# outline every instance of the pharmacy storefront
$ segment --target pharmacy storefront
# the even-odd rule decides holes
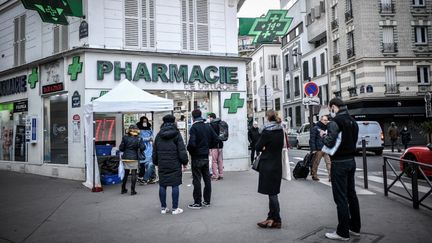
[[[136,86],[155,95],[174,100],[174,111],[168,112],[175,115],[185,140],[188,138],[187,128],[191,125],[190,112],[194,109],[200,109],[204,114],[212,112],[229,124],[229,138],[224,147],[224,164],[226,171],[248,170],[246,95],[246,86],[245,59],[234,57],[226,57],[149,53],[138,55],[134,52],[120,51],[116,53],[102,51],[74,50],[64,57],[45,63],[31,66],[19,73],[0,76],[0,80],[9,82],[16,79],[17,84],[0,85],[1,90],[0,103],[2,147],[0,154],[0,169],[25,172],[70,179],[85,180],[84,106],[108,92],[124,79],[128,79]],[[140,116],[145,115],[153,123],[154,133],[158,132],[164,113],[149,112],[145,114],[95,114],[95,135],[96,145],[108,144],[118,148],[126,127],[130,124],[137,122]],[[8,91],[13,85],[14,91]]]

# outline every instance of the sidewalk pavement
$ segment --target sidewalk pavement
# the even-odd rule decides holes
[[[184,174],[180,195],[180,207],[184,208],[184,213],[179,215],[161,215],[158,194],[158,185],[137,186],[138,196],[120,195],[120,185],[105,186],[103,192],[93,194],[79,182],[5,171],[0,171],[0,242],[144,242],[159,243],[207,242],[332,242],[324,238],[324,233],[335,228],[337,223],[336,208],[333,201],[330,187],[310,180],[283,181],[279,197],[283,222],[282,229],[261,229],[256,226],[257,221],[265,220],[268,208],[268,197],[257,193],[257,175],[254,171],[225,173],[224,180],[213,182],[212,207],[199,210],[189,210],[186,205],[192,202],[191,174]],[[410,202],[391,196],[387,199],[380,191],[373,195],[359,195],[362,220],[362,236],[358,238],[352,237],[351,242],[429,242],[432,238],[432,212],[425,209],[416,210],[412,209]],[[167,204],[171,206],[169,195]]]

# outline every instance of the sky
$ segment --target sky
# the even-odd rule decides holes
[[[272,9],[280,9],[280,0],[246,0],[239,12],[237,16],[238,17],[259,17],[263,14],[267,13],[267,10]]]

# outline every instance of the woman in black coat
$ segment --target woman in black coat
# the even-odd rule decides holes
[[[161,205],[161,213],[166,214],[169,210],[166,204],[166,190],[167,186],[171,186],[172,188],[173,209],[172,214],[179,214],[184,211],[178,207],[179,193],[179,187],[182,183],[182,165],[186,166],[188,162],[188,158],[184,142],[178,129],[175,124],[175,117],[172,115],[167,115],[163,117],[163,123],[159,132],[156,137],[153,149],[153,162],[158,168],[160,189],[159,190],[159,194]]]
[[[259,178],[258,193],[269,195],[269,212],[266,220],[258,223],[258,226],[264,228],[281,228],[281,223],[280,210],[278,198],[278,194],[280,193],[280,189],[282,177],[282,151],[284,143],[283,140],[283,129],[274,111],[267,111],[266,116],[269,122],[264,127],[259,140],[256,145],[256,151],[262,152],[258,169],[259,171]]]

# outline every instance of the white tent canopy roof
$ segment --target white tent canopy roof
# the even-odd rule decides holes
[[[139,88],[130,82],[129,80],[125,79],[119,83],[119,84],[106,94],[99,98],[94,101],[88,105],[92,107],[91,112],[104,112],[108,113],[113,112],[127,112],[164,111],[168,111],[173,110],[173,100],[162,98],[151,94]]]

